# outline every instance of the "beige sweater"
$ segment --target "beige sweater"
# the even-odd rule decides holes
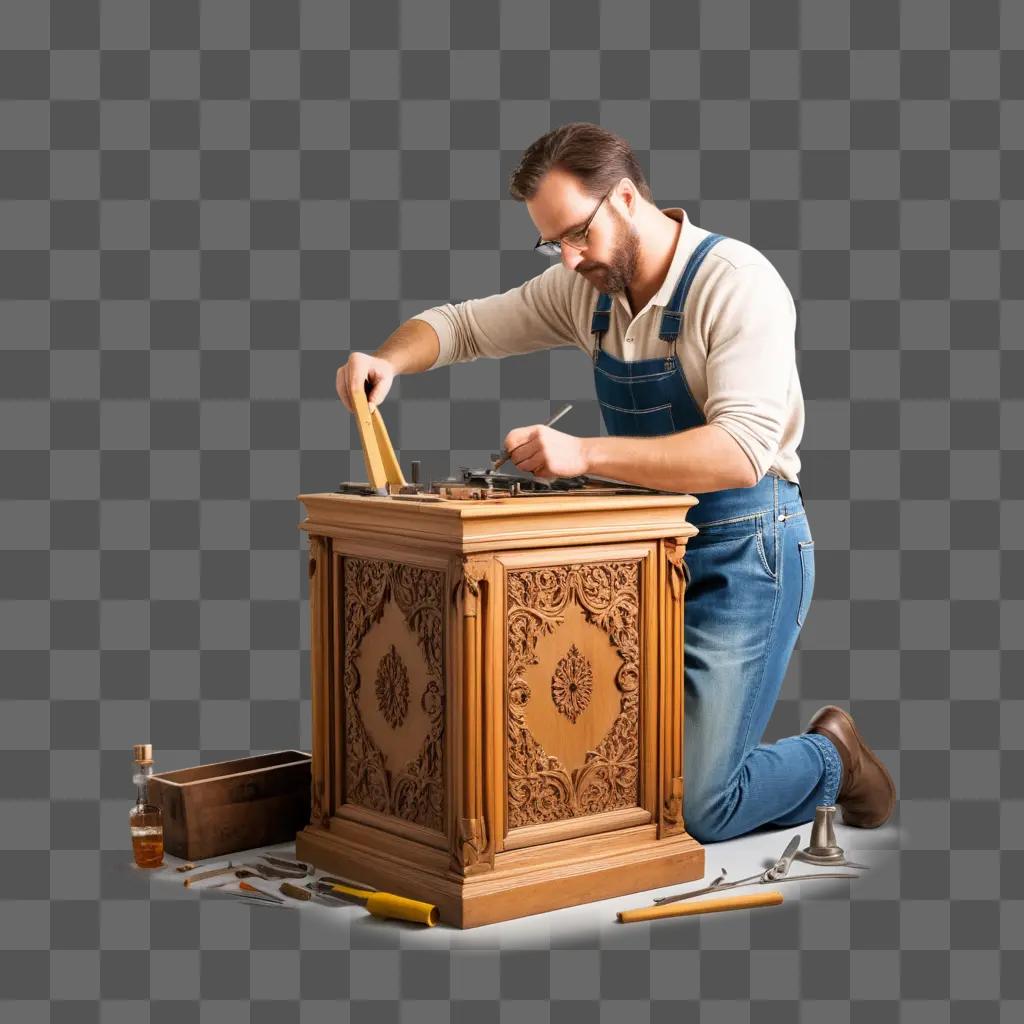
[[[795,360],[795,305],[786,283],[766,257],[747,243],[726,237],[711,249],[692,283],[675,349],[694,401],[702,408],[706,421],[724,429],[736,440],[760,477],[769,471],[795,482],[801,465],[797,450],[804,428],[804,406]],[[539,275],[504,293],[426,309],[415,317],[431,324],[441,341],[436,366],[573,345],[592,356],[594,343],[589,324],[599,292],[581,275],[557,262]],[[624,295],[616,294],[608,330],[602,340],[602,350],[625,362],[664,356],[669,344],[658,338],[661,314],[690,255],[708,232],[692,223],[681,208],[662,211],[683,223],[671,267],[660,289],[634,318]]]

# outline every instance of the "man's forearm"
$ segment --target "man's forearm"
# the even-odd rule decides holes
[[[600,437],[584,439],[586,463],[590,474],[662,490],[684,493],[700,493],[728,488],[752,486],[756,482],[754,469],[744,452],[728,432],[714,425],[706,425],[672,435],[656,437]]]
[[[378,358],[387,360],[395,369],[396,374],[406,374],[423,372],[431,367],[437,361],[440,351],[440,343],[437,333],[431,325],[423,320],[409,319],[393,332],[374,354]]]

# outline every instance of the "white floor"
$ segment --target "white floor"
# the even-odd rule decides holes
[[[760,831],[730,841],[705,845],[706,871],[704,880],[684,883],[473,929],[459,930],[441,923],[434,928],[374,918],[359,906],[329,907],[289,900],[287,906],[262,905],[213,888],[227,876],[221,876],[185,888],[182,883],[187,875],[174,870],[183,861],[166,855],[164,866],[151,874],[152,894],[157,899],[196,898],[221,899],[253,907],[256,912],[274,913],[301,912],[304,931],[307,926],[320,936],[318,943],[348,945],[352,928],[374,943],[395,944],[403,948],[549,948],[553,944],[569,945],[590,940],[604,948],[649,948],[649,929],[668,922],[622,924],[615,919],[618,911],[651,905],[654,897],[707,885],[725,869],[727,882],[750,876],[775,863],[794,834],[800,833],[800,847],[809,846],[811,823],[796,828]],[[855,887],[859,895],[874,898],[896,898],[899,879],[886,866],[898,864],[899,831],[892,824],[874,831],[835,825],[836,840],[848,859],[869,866],[857,878],[745,886],[730,891],[738,895],[777,888],[787,904],[801,899],[846,900]],[[295,860],[294,846],[277,846],[250,850],[202,863],[210,867],[253,860],[264,851]],[[722,922],[774,911],[773,907],[700,916],[693,920]],[[847,868],[823,868],[795,859],[790,869],[789,876],[852,870]],[[248,877],[247,882],[277,895],[280,882]],[[363,944],[353,940],[353,948]]]

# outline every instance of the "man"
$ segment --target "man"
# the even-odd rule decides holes
[[[610,437],[578,438],[539,424],[510,430],[503,442],[516,466],[541,478],[591,474],[699,497],[689,518],[701,532],[688,543],[685,643],[685,819],[688,832],[701,842],[728,839],[767,824],[783,828],[813,820],[816,805],[839,803],[845,824],[875,828],[890,818],[896,800],[893,781],[845,711],[829,705],[813,716],[806,733],[769,744],[760,743],[812,596],[815,552],[797,476],[804,414],[794,348],[795,308],[786,284],[769,261],[750,245],[700,229],[679,209],[657,209],[642,170],[626,141],[596,125],[575,122],[548,133],[527,148],[509,183],[512,196],[524,202],[540,236],[536,249],[561,258],[546,271],[503,294],[428,309],[403,324],[373,356],[354,352],[337,374],[337,394],[351,411],[355,392],[369,382],[371,407],[383,401],[395,376],[485,356],[496,357],[573,344],[591,357],[597,396]]]

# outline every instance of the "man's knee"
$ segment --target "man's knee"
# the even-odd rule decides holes
[[[717,842],[729,837],[728,831],[729,815],[726,803],[721,794],[697,793],[691,798],[688,793],[684,799],[684,825],[687,833],[702,844]]]
[[[701,844],[715,843],[731,837],[720,823],[710,819],[692,819],[688,817],[685,820],[685,827],[687,834]]]

